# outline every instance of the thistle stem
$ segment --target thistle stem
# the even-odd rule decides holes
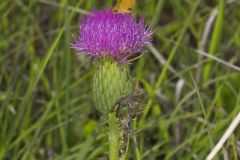
[[[120,134],[119,130],[118,119],[116,117],[115,112],[111,112],[113,113],[109,113],[109,118],[108,122],[109,128],[109,141],[110,147],[109,145],[110,149],[109,147],[110,155],[110,160],[118,160],[119,154],[119,150],[120,146],[119,142]]]

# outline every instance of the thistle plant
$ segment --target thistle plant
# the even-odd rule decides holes
[[[125,97],[127,97],[135,92],[134,87],[133,80],[130,74],[128,59],[141,51],[145,44],[150,43],[152,33],[150,29],[145,26],[143,17],[138,20],[135,16],[129,14],[121,13],[114,14],[111,9],[106,9],[104,10],[95,10],[81,20],[80,29],[80,34],[75,41],[72,47],[76,49],[79,54],[86,54],[91,56],[94,60],[93,97],[96,107],[101,114],[108,117],[110,152],[110,160],[114,160],[119,159],[119,151],[121,147],[119,140],[124,132],[121,126],[121,119],[117,116],[120,109],[124,111],[124,107],[130,107],[126,104],[119,104],[118,102]]]

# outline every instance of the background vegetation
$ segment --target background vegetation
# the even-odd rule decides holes
[[[137,15],[142,15],[155,30],[153,43],[145,48],[142,56],[131,64],[132,73],[138,81],[144,92],[144,107],[143,112],[134,123],[135,142],[130,147],[129,159],[138,159],[139,155],[135,153],[137,146],[142,160],[160,159],[177,159],[188,160],[192,159],[203,160],[227,128],[240,109],[240,46],[240,2],[236,0],[227,1],[193,0],[139,0],[135,10]],[[94,106],[91,95],[92,75],[91,61],[89,57],[76,54],[69,46],[73,41],[72,35],[77,36],[81,17],[88,11],[94,8],[108,8],[114,5],[114,0],[1,0],[0,5],[0,159],[9,160],[29,159],[34,160],[44,160],[48,159],[61,160],[94,160],[100,158],[105,159],[108,151],[107,132],[104,124]],[[236,130],[219,153],[217,159],[238,159],[240,155],[240,131]]]

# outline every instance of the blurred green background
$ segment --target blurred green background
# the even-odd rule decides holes
[[[147,23],[154,29],[153,43],[145,47],[142,56],[131,64],[132,73],[144,91],[144,111],[135,121],[134,131],[137,141],[130,146],[128,159],[137,159],[135,148],[139,148],[141,160],[160,160],[164,159],[189,160],[203,160],[220,138],[240,109],[240,56],[240,0],[234,0],[142,0],[138,0],[135,9],[136,14],[145,18]],[[78,55],[70,46],[79,31],[79,24],[81,17],[94,8],[111,8],[116,2],[111,0],[0,0],[0,160],[89,160],[106,159],[108,150],[108,134],[105,126],[94,106],[91,90],[92,73],[91,60],[88,56]],[[226,159],[235,160],[240,159],[240,132],[238,128],[228,140],[215,159]]]

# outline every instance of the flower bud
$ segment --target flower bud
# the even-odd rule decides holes
[[[99,112],[103,113],[107,113],[113,110],[115,105],[119,99],[120,100],[123,97],[130,94],[133,90],[133,87],[132,82],[129,75],[129,68],[128,64],[120,63],[119,63],[114,60],[110,58],[105,57],[97,60],[94,62],[95,66],[94,76],[93,83],[93,95],[94,101]]]

